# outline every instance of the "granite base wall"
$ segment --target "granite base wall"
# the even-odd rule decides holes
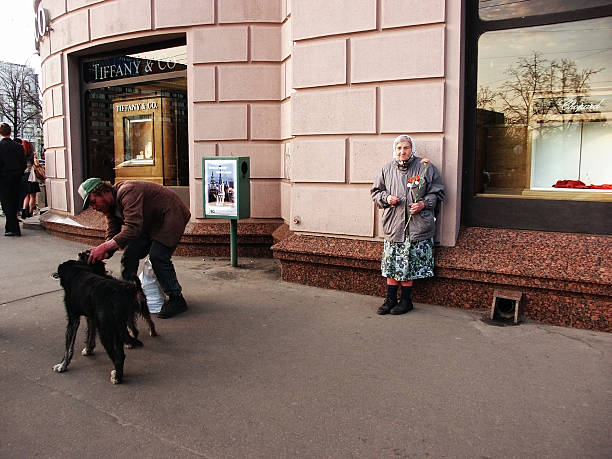
[[[606,236],[481,228],[462,228],[455,247],[436,247],[434,278],[415,281],[413,293],[416,302],[460,308],[486,310],[490,308],[495,288],[517,290],[523,293],[523,313],[526,318],[556,325],[612,332],[612,242],[612,236]],[[282,220],[261,220],[249,219],[238,222],[238,255],[245,257],[276,257],[280,262],[282,279],[286,281],[382,297],[385,293],[385,280],[380,273],[381,242],[305,235],[290,232]],[[230,257],[229,221],[215,220],[190,222],[176,251],[176,255]],[[96,212],[88,210],[78,215],[55,218],[51,215],[41,217],[41,225],[56,236],[94,246],[104,241],[105,219]]]
[[[456,247],[436,247],[436,278],[414,281],[414,301],[460,308],[489,310],[495,289],[517,290],[523,293],[522,311],[525,318],[556,325],[612,332],[612,264],[606,254],[612,253],[612,237],[600,236],[479,228],[462,228]],[[381,242],[348,240],[294,234],[273,246],[274,256],[280,260],[282,278],[287,281],[384,297],[386,280],[380,275]]]
[[[206,221],[199,220],[188,224],[175,252],[176,255],[189,256],[230,257],[230,224],[228,220],[211,219]],[[46,231],[58,237],[94,246],[104,241],[106,224],[103,215],[89,209],[76,216],[60,216],[52,214],[46,214],[40,219],[41,224]],[[266,220],[246,219],[238,222],[238,257],[272,257],[271,247],[275,242],[273,236],[274,231],[283,224],[282,220]]]

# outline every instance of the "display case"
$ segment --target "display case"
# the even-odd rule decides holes
[[[176,140],[176,117],[171,99],[162,97],[135,98],[116,100],[113,104],[113,116],[115,159],[115,182],[131,179],[151,181],[168,186],[178,185],[177,153]]]
[[[204,214],[204,218],[218,218],[241,219],[250,218],[250,157],[203,157],[202,161]]]

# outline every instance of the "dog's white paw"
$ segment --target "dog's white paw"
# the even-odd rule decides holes
[[[94,351],[90,349],[86,348],[84,348],[81,353],[83,357],[84,356],[89,356],[94,355]]]
[[[116,370],[112,370],[111,372],[111,376],[110,380],[112,384],[117,384],[121,383],[121,382],[117,376],[117,374]]]
[[[53,366],[53,370],[58,373],[65,372],[67,368],[67,365],[63,362],[60,363]]]

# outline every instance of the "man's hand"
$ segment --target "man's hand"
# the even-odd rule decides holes
[[[88,259],[88,263],[91,264],[105,259],[110,257],[119,248],[116,242],[112,239],[90,249],[90,254]]]

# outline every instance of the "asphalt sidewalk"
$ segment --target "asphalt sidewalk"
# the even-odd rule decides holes
[[[22,237],[0,237],[0,350],[1,380],[0,453],[1,458],[48,457],[212,458],[427,457],[545,457],[564,458],[612,456],[612,334],[556,327],[529,322],[513,327],[494,327],[479,320],[483,313],[419,304],[412,313],[396,317],[374,314],[382,299],[282,282],[274,259],[239,259],[239,268],[232,268],[228,259],[174,257],[177,270],[190,310],[176,318],[155,321],[160,337],[147,337],[144,324],[139,321],[144,348],[127,350],[124,385],[109,383],[110,362],[99,343],[94,357],[80,356],[85,328],[83,320],[69,371],[59,375],[51,369],[63,356],[65,321],[60,283],[50,276],[60,262],[72,258],[86,246],[56,238],[26,224]],[[117,274],[119,253],[107,265]]]

